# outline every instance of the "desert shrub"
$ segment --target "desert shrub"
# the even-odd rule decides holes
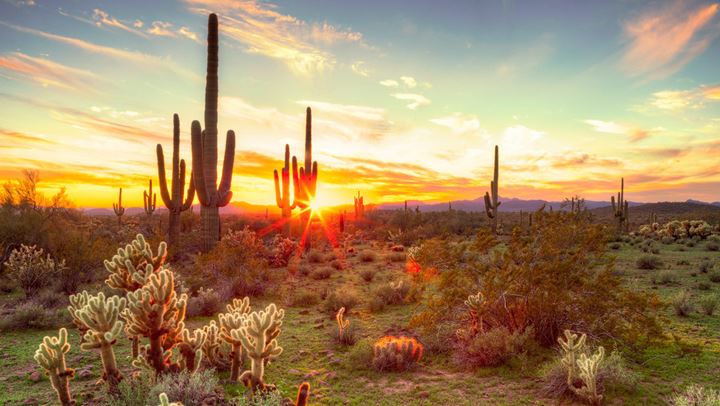
[[[708,251],[710,251],[715,252],[720,251],[720,244],[719,244],[715,242],[709,242],[705,245],[705,249]]]
[[[326,266],[324,267],[317,268],[310,273],[310,277],[313,279],[318,280],[322,280],[330,278],[333,272],[332,268]]]
[[[313,249],[313,250],[308,251],[307,258],[310,263],[322,263],[326,260],[325,259],[323,255],[322,252]]]
[[[372,282],[375,276],[375,271],[371,269],[363,269],[360,273],[361,278],[366,282]]]
[[[246,395],[245,396],[241,396],[231,399],[229,404],[232,406],[285,406],[287,403],[281,392],[277,390],[269,390],[251,397]]]
[[[380,371],[405,371],[414,368],[423,357],[424,347],[415,338],[401,336],[399,337],[391,336],[385,336],[376,341],[373,346],[373,357],[372,364],[374,369]]]
[[[710,281],[716,283],[720,283],[720,271],[714,271],[710,273],[708,277]]]
[[[661,303],[654,294],[641,292],[625,287],[621,278],[613,274],[615,261],[607,255],[606,230],[602,225],[591,223],[589,219],[563,212],[546,213],[541,211],[533,214],[533,233],[514,232],[501,250],[496,248],[498,243],[489,232],[481,231],[472,242],[461,244],[439,240],[427,240],[416,254],[411,247],[408,263],[410,267],[414,261],[419,265],[408,272],[414,275],[411,296],[417,295],[422,301],[409,326],[421,328],[424,335],[432,334],[434,327],[444,322],[464,323],[468,313],[464,303],[469,296],[481,292],[485,302],[480,316],[485,329],[504,326],[511,332],[533,326],[536,341],[543,345],[551,345],[564,329],[591,326],[590,335],[607,337],[629,345],[641,345],[660,336],[661,327],[655,314]]]
[[[673,406],[715,406],[720,405],[720,391],[710,389],[706,389],[698,385],[693,384],[687,387],[684,393],[674,395],[670,400],[670,404]]]
[[[45,255],[44,250],[35,246],[21,245],[19,248],[12,251],[8,259],[4,264],[9,275],[25,293],[27,297],[33,295],[39,290],[52,284],[56,276],[65,265],[64,261],[57,262],[51,258],[49,254]]]
[[[122,380],[117,387],[117,393],[107,397],[103,404],[110,406],[145,406],[147,401],[151,401],[149,395],[154,385],[148,374],[139,374],[126,379]]]
[[[333,290],[328,293],[323,304],[325,311],[335,314],[340,308],[344,307],[347,314],[353,308],[357,306],[361,301],[359,294],[352,288],[347,286],[345,286]]]
[[[333,250],[327,254],[325,258],[326,261],[331,261],[338,260],[339,258],[338,253],[334,250]]]
[[[350,350],[347,355],[346,361],[346,365],[353,370],[364,370],[372,368],[373,354],[373,340],[368,337],[357,342]]]
[[[270,244],[271,248],[270,265],[273,267],[280,267],[287,266],[294,253],[297,251],[297,243],[291,239],[277,233],[273,238]]]
[[[680,266],[685,266],[690,265],[689,261],[685,260],[679,260],[675,263]]]
[[[305,289],[301,289],[296,291],[290,298],[289,305],[293,307],[309,307],[315,305],[320,302],[320,296],[317,292],[310,290]]]
[[[377,287],[371,292],[371,296],[379,298],[385,305],[395,305],[403,303],[410,290],[410,286],[405,280],[397,280],[399,281],[385,283]]]
[[[406,254],[403,252],[393,252],[388,255],[388,259],[392,262],[404,262],[406,259]]]
[[[206,289],[201,287],[196,294],[188,299],[186,311],[189,317],[204,316],[213,316],[223,310],[225,301],[220,294],[211,288]]]
[[[333,259],[331,262],[331,267],[337,270],[341,270],[344,269],[344,265],[342,260],[338,259]]]
[[[271,280],[263,242],[256,234],[247,227],[239,231],[231,231],[227,233],[213,250],[197,257],[194,269],[203,271],[190,277],[221,281],[218,290],[225,301],[233,297],[256,296],[262,295],[268,287]]]
[[[689,240],[685,242],[685,246],[690,248],[695,247],[696,244],[695,241],[691,240]]]
[[[457,344],[455,354],[457,362],[462,366],[470,368],[493,366],[501,365],[514,356],[518,355],[527,351],[533,347],[533,336],[532,327],[524,331],[517,331],[511,332],[505,326],[500,326],[483,333],[479,333],[475,334],[471,337],[462,337]]]
[[[682,290],[675,295],[671,299],[671,304],[673,308],[676,315],[685,317],[689,315],[693,311],[693,306],[690,293],[686,290]]]
[[[621,248],[621,244],[617,242],[613,243],[612,243],[609,245],[610,249],[615,250],[619,250]]]
[[[160,376],[148,395],[148,399],[157,399],[161,393],[165,393],[171,402],[180,402],[185,406],[200,406],[211,400],[216,399],[215,388],[219,382],[213,370],[202,370],[192,374],[186,371],[164,374]],[[153,405],[158,404],[154,400]]]
[[[678,278],[675,272],[671,270],[662,270],[658,275],[653,275],[651,279],[654,284],[658,284],[667,285],[675,284],[678,282]]]
[[[383,311],[386,307],[386,304],[382,297],[376,296],[371,296],[369,299],[368,304],[368,308],[371,312],[375,313]]]
[[[377,254],[373,251],[369,250],[365,250],[360,253],[360,260],[363,262],[375,262],[377,259]]]
[[[67,312],[63,309],[47,309],[42,305],[33,301],[29,301],[20,304],[14,308],[0,308],[0,331],[7,331],[27,329],[45,329],[57,327],[66,324],[69,320]]]
[[[714,265],[711,261],[704,261],[700,263],[699,268],[700,272],[705,273],[707,273],[713,269]]]
[[[298,271],[298,273],[302,276],[307,276],[311,274],[312,270],[313,269],[309,266],[305,265],[300,265]]]
[[[44,289],[35,294],[32,300],[47,309],[65,308],[69,303],[68,296],[63,293],[57,291],[53,289]]]
[[[661,242],[666,245],[673,244],[675,241],[672,237],[666,236],[661,238]]]
[[[707,295],[700,298],[698,303],[701,310],[704,314],[709,315],[713,315],[717,307],[720,302],[720,298],[716,295]]]
[[[699,282],[697,286],[698,289],[701,290],[710,290],[711,288],[711,284],[707,282]]]
[[[636,261],[636,268],[644,270],[654,270],[660,268],[663,264],[660,258],[654,255],[645,255],[640,257]]]

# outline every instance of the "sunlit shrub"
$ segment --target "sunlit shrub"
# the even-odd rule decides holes
[[[706,389],[701,386],[693,384],[687,387],[684,393],[678,394],[673,396],[670,401],[670,404],[674,406],[715,406],[720,405],[720,391],[710,389]]]
[[[325,299],[323,306],[326,312],[335,314],[340,308],[344,307],[347,312],[356,307],[361,301],[360,297],[356,290],[348,286],[344,286],[330,291]]]
[[[57,262],[51,258],[49,254],[45,254],[43,249],[32,246],[22,245],[17,249],[13,250],[5,264],[8,274],[24,291],[28,297],[34,294],[39,290],[50,285],[56,281],[55,277],[65,265],[64,261]]]
[[[162,393],[166,394],[171,402],[179,402],[185,406],[199,406],[207,404],[207,402],[217,401],[217,396],[215,393],[215,389],[219,382],[213,370],[204,370],[193,373],[184,370],[179,373],[167,373],[160,376],[148,395],[148,399],[155,399]]]
[[[186,313],[191,317],[200,316],[213,316],[223,310],[225,302],[219,293],[211,288],[206,289],[201,287],[198,291],[195,296],[191,296],[188,300]]]
[[[497,366],[504,363],[514,356],[527,352],[533,348],[533,332],[531,327],[527,330],[510,332],[505,326],[501,326],[491,329],[486,332],[478,333],[471,337],[462,337],[459,341],[456,347],[456,361],[462,366],[470,368],[493,366]]]
[[[290,259],[297,250],[297,243],[291,239],[278,234],[276,234],[273,238],[270,244],[271,248],[270,265],[273,267],[282,267],[287,266]]]
[[[673,308],[676,315],[685,317],[689,315],[693,310],[693,305],[690,293],[686,290],[682,290],[675,295],[671,298],[671,304]]]
[[[313,270],[310,274],[311,279],[320,280],[329,279],[333,273],[333,269],[329,267],[325,266],[323,267],[317,268]]]

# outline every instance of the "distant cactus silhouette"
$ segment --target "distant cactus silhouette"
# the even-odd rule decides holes
[[[354,197],[355,219],[358,220],[364,217],[364,210],[365,209],[363,199],[363,195],[362,197],[359,190],[357,196],[358,197]]]
[[[611,196],[611,203],[613,214],[616,219],[618,223],[617,228],[617,232],[620,233],[627,230],[629,221],[629,208],[628,201],[624,199],[624,178],[621,178],[621,190],[617,196],[617,202],[616,204],[615,196]]]
[[[295,199],[294,204],[301,209],[301,221],[304,227],[310,227],[310,214],[307,210],[316,194],[317,179],[318,171],[317,162],[312,160],[312,117],[311,108],[307,106],[306,113],[305,154],[304,166],[298,169],[297,158],[293,155],[292,162]],[[306,251],[311,248],[311,239],[309,235],[306,239],[305,246]]]
[[[122,225],[122,217],[125,213],[125,209],[122,205],[122,188],[119,189],[119,194],[118,201],[117,203],[113,203],[113,210],[115,214],[118,218],[118,225]]]
[[[284,232],[286,236],[290,237],[290,222],[292,214],[292,210],[296,207],[296,199],[290,204],[290,159],[289,144],[285,145],[284,167],[281,170],[281,178],[279,178],[277,170],[274,170],[274,176],[275,190],[277,206],[281,209],[284,223]],[[282,189],[280,186],[280,182],[282,182]]]
[[[185,179],[186,165],[184,160],[179,158],[180,140],[179,115],[173,114],[173,145],[172,168],[171,189],[168,191],[165,169],[163,148],[161,144],[157,144],[156,150],[159,181],[160,185],[161,197],[169,213],[168,240],[170,247],[175,248],[179,240],[180,228],[180,217],[182,212],[191,208],[195,195],[195,189],[192,172],[191,175],[186,195],[185,192]]]
[[[486,192],[484,197],[486,216],[492,220],[492,229],[493,233],[497,233],[498,229],[498,207],[502,203],[498,201],[499,193],[498,195],[499,169],[498,159],[499,155],[498,147],[496,144],[495,148],[493,180],[491,182],[491,188],[490,193]]]
[[[149,181],[149,190],[143,192],[144,211],[150,218],[156,209],[156,194],[153,193],[152,182],[152,178]]]
[[[218,91],[218,20],[216,14],[210,14],[208,22],[208,47],[204,121],[205,127],[204,131],[198,121],[193,121],[191,129],[193,178],[198,198],[201,204],[201,217],[203,241],[203,250],[208,251],[214,247],[220,238],[220,228],[219,207],[224,207],[229,203],[232,197],[231,184],[235,150],[235,134],[231,129],[227,132],[222,174],[219,185],[217,185],[217,163],[218,153],[217,149]]]

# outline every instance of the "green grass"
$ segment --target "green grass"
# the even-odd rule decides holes
[[[255,309],[273,301],[285,308],[284,327],[279,339],[285,352],[266,368],[266,381],[276,384],[286,397],[294,397],[298,384],[305,380],[310,381],[313,405],[365,404],[382,405],[413,404],[494,405],[557,404],[556,400],[541,398],[540,367],[555,354],[551,348],[533,356],[526,362],[512,362],[506,366],[467,371],[446,356],[427,355],[416,370],[402,373],[378,373],[368,370],[360,370],[347,362],[348,347],[339,347],[331,339],[334,317],[323,310],[322,302],[307,308],[287,307],[283,299],[297,286],[318,292],[350,285],[365,302],[346,316],[359,330],[359,338],[378,338],[389,329],[406,327],[415,305],[387,306],[382,312],[372,313],[366,308],[370,292],[379,285],[403,276],[404,263],[386,260],[389,251],[374,248],[378,253],[378,261],[370,263],[361,262],[358,255],[347,257],[348,268],[334,271],[328,280],[317,281],[304,276],[285,283],[268,297],[250,300]],[[720,390],[716,371],[720,358],[720,316],[707,316],[696,310],[688,317],[676,317],[669,305],[660,310],[668,336],[664,344],[641,353],[627,354],[631,368],[642,376],[638,387],[631,393],[607,392],[607,404],[664,404],[668,396],[693,382]],[[720,253],[705,251],[703,244],[680,251],[680,244],[659,245],[663,268],[650,271],[636,269],[635,260],[643,254],[639,249],[623,243],[620,249],[609,252],[616,257],[616,268],[630,286],[643,291],[655,292],[665,302],[682,289],[688,289],[695,302],[701,296],[720,293],[720,283],[710,283],[708,273],[699,273],[699,264],[706,258],[720,263]],[[53,394],[46,376],[36,383],[28,378],[37,369],[32,356],[43,336],[57,331],[18,331],[3,333],[0,342],[0,404],[20,404],[34,398],[38,404],[52,404]],[[92,374],[87,378],[76,377],[70,384],[79,404],[104,396],[104,387],[94,384],[101,374],[98,354],[79,350],[79,334],[70,328],[72,349],[68,359],[69,366],[78,369],[90,366]],[[125,374],[129,374],[129,342],[122,340],[116,347],[118,362]],[[652,277],[665,270],[676,273],[677,283],[668,285],[652,284]],[[227,382],[227,374],[220,374],[227,395],[238,395],[245,389],[240,385]],[[365,268],[378,272],[372,282],[365,282],[359,274]],[[192,328],[207,324],[207,319],[192,319],[188,324]],[[709,282],[710,290],[698,290],[701,281]],[[680,343],[673,342],[670,333],[679,337]],[[357,253],[372,247],[359,245]],[[685,261],[690,265],[676,265]],[[307,264],[312,267],[325,265]]]

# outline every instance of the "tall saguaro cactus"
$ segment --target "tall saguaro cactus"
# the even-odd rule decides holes
[[[624,178],[621,178],[621,190],[617,196],[617,205],[616,203],[615,196],[611,196],[611,202],[613,214],[616,219],[618,223],[617,230],[618,233],[622,233],[625,228],[626,230],[628,225],[629,219],[629,206],[628,201],[624,199]]]
[[[354,197],[355,221],[361,219],[364,215],[364,208],[363,195],[362,197],[359,190],[357,196],[358,197]]]
[[[290,204],[290,159],[289,144],[285,145],[284,167],[281,170],[281,178],[279,178],[277,170],[274,170],[274,178],[276,199],[277,205],[282,211],[283,222],[284,220],[284,230],[286,236],[290,237],[290,222],[292,211],[296,206],[295,200]],[[282,182],[282,194],[281,191],[280,182]]]
[[[231,129],[227,132],[222,174],[219,185],[217,185],[217,153],[218,90],[218,20],[216,14],[210,14],[208,22],[208,46],[204,120],[205,127],[204,131],[198,121],[193,121],[191,131],[193,163],[193,177],[198,198],[201,204],[201,218],[203,237],[203,247],[206,251],[213,248],[220,238],[220,228],[219,207],[224,207],[229,203],[232,197],[231,185],[235,148],[235,134]]]
[[[493,181],[491,181],[491,189],[490,193],[486,192],[484,197],[485,209],[487,217],[492,220],[492,229],[493,233],[497,233],[498,225],[498,207],[502,203],[498,201],[499,193],[498,195],[499,169],[499,156],[498,145],[495,146]]]
[[[184,159],[179,158],[180,140],[179,115],[173,114],[173,146],[171,190],[168,190],[166,178],[163,149],[161,144],[157,144],[156,150],[159,181],[162,200],[168,209],[169,215],[168,238],[169,245],[174,249],[179,240],[180,230],[180,217],[182,212],[191,208],[195,195],[195,186],[193,180],[193,174],[191,173],[189,184],[187,191],[184,197],[185,185],[185,179],[186,165]]]
[[[125,209],[122,205],[122,188],[120,188],[119,191],[118,201],[117,203],[113,203],[113,210],[115,214],[118,218],[118,225],[122,225],[122,217],[125,213]]]
[[[143,192],[143,196],[144,210],[148,217],[151,217],[156,208],[156,194],[153,193],[152,182],[152,178],[149,181],[149,190]]]
[[[301,209],[301,221],[304,227],[310,227],[310,212],[306,210],[310,205],[316,194],[317,178],[318,171],[317,162],[312,160],[312,117],[311,108],[307,106],[306,113],[305,147],[304,166],[298,169],[297,159],[294,155],[292,159],[293,176],[295,196],[295,205]],[[311,248],[311,238],[307,237],[305,244],[306,251]]]

